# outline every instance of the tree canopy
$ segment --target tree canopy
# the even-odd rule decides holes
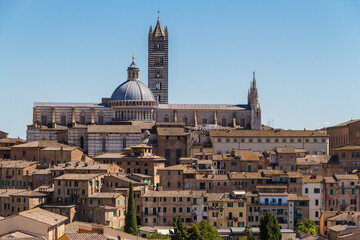
[[[305,219],[303,222],[299,222],[296,227],[296,232],[300,231],[314,236],[318,235],[318,228],[315,222],[315,221],[309,219]]]
[[[136,217],[135,204],[134,198],[133,187],[132,183],[130,182],[129,188],[128,201],[128,206],[126,214],[125,221],[124,231],[127,233],[138,236],[138,229]]]
[[[171,235],[171,240],[221,240],[220,234],[205,220],[200,221],[202,222],[197,223],[193,223],[191,226],[187,227],[183,225],[181,215],[179,215],[177,219],[176,223],[174,223],[174,230],[172,234]]]
[[[268,211],[266,211],[264,215],[264,216],[261,217],[260,224],[260,240],[280,240],[282,239],[282,235],[280,229],[280,227],[277,220],[275,216],[273,215]]]

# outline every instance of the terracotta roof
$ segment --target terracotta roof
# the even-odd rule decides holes
[[[295,148],[293,147],[275,147],[274,150],[275,151],[278,153],[283,154],[296,154]]]
[[[33,197],[43,197],[47,196],[45,194],[34,191],[23,189],[0,189],[0,198],[3,197],[16,196]]]
[[[337,181],[333,178],[335,177],[324,177],[325,184],[326,183],[337,183]]]
[[[2,138],[4,139],[0,139],[0,143],[15,143],[19,142],[26,143],[26,140],[21,139],[17,138]]]
[[[23,160],[14,160],[8,161],[4,160],[6,161],[0,161],[0,169],[3,168],[26,168],[31,166],[36,165],[36,162],[31,162]]]
[[[350,120],[343,123],[338,124],[333,126],[328,127],[327,129],[335,128],[340,127],[346,126],[352,123],[356,123],[356,122],[360,121],[360,119],[356,119],[358,120]]]
[[[143,197],[194,197],[196,198],[204,196],[207,194],[207,191],[193,190],[195,191],[189,190],[171,191],[159,191],[147,190],[143,195]]]
[[[234,198],[228,193],[209,193],[208,196],[208,202],[238,202],[242,199],[240,198]],[[211,209],[210,206],[209,208]],[[245,195],[244,196],[245,198]]]
[[[66,221],[68,218],[64,216],[39,208],[36,208],[29,210],[18,213],[18,215],[28,218],[47,224],[51,226],[54,226]]]
[[[137,185],[142,184],[141,182],[130,178],[129,177],[127,174],[119,173],[112,173],[110,176],[126,182],[130,183],[130,182]],[[106,175],[105,177],[107,177]]]
[[[212,181],[225,181],[229,180],[228,176],[226,175],[219,175],[203,174],[196,174],[196,180],[199,181],[209,180]]]
[[[108,159],[117,160],[117,159],[133,161],[166,161],[166,159],[160,156],[154,155],[135,156],[125,155],[127,154],[121,153],[105,153],[95,157],[94,159]]]
[[[347,146],[336,148],[335,147],[334,151],[342,151],[351,150],[358,151],[360,150],[360,146],[358,145],[347,145]]]
[[[311,199],[307,196],[300,196],[296,194],[288,194],[288,200],[299,201],[307,201],[305,200],[309,201]]]
[[[212,130],[208,132],[210,132],[210,136],[213,137],[280,137],[278,138],[285,137],[328,137],[328,136],[324,130]]]
[[[331,156],[329,155],[306,155],[305,157],[301,157],[297,158],[296,163],[298,165],[320,165],[324,163],[328,163]]]
[[[359,179],[358,175],[354,174],[335,174],[335,178],[339,180],[359,180]]]
[[[39,141],[35,141],[22,144],[12,146],[12,148],[16,148],[33,147],[38,147],[42,148],[51,147],[63,147],[64,149],[67,148],[75,148],[64,144],[61,144],[55,141],[43,140],[37,140]]]
[[[323,176],[319,175],[303,175],[302,178],[302,182],[305,183],[321,183],[323,180],[324,179]]]
[[[189,134],[185,132],[183,128],[163,128],[158,127],[157,130],[157,134],[160,136],[184,136]]]
[[[89,198],[116,198],[122,195],[123,195],[123,194],[115,192],[97,192],[99,193],[95,193],[89,196]]]
[[[131,134],[139,133],[140,135],[141,131],[141,127],[136,125],[88,125],[88,133],[133,133]]]
[[[231,172],[233,173],[229,173],[229,179],[264,179],[266,178],[262,176],[260,172]]]
[[[179,165],[175,165],[163,168],[162,169],[158,169],[159,171],[163,171],[164,169],[164,171],[169,170],[167,171],[172,170],[184,170],[188,168],[189,166],[190,165],[182,164],[177,164]]]
[[[250,150],[235,150],[233,151],[235,156],[239,156],[242,158],[239,160],[244,161],[259,161],[259,158],[257,154]]]
[[[103,174],[65,174],[61,176],[60,176],[54,179],[59,180],[90,180],[98,176],[100,176]]]
[[[96,233],[66,233],[62,236],[66,236],[68,240],[107,240],[107,237],[105,235]]]

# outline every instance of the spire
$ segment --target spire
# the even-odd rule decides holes
[[[150,25],[149,33],[152,33],[152,25]]]
[[[254,86],[252,86],[255,90],[256,88],[256,84],[255,71],[253,71],[253,80],[252,85]]]
[[[154,31],[154,37],[162,37],[160,36],[164,37],[165,35],[162,27],[161,26],[160,21],[160,17],[158,16],[157,24],[156,25]],[[159,14],[159,11],[158,12]]]

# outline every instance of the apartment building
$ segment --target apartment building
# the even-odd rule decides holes
[[[329,137],[324,130],[292,130],[273,129],[269,130],[210,130],[210,136],[213,148],[213,152],[217,154],[224,153],[229,153],[233,149],[244,149],[263,152],[272,150],[275,147],[292,147],[298,149],[306,149],[309,154],[329,154]]]
[[[11,160],[21,160],[34,161],[42,165],[47,166],[52,166],[67,162],[74,161],[92,161],[92,159],[84,155],[83,151],[76,147],[72,147],[64,144],[61,144],[55,141],[40,140],[13,146],[11,148]]]
[[[315,221],[318,226],[320,223],[320,219],[321,213],[323,209],[323,177],[320,175],[304,175],[302,178],[302,196],[306,196],[309,197],[309,219]]]
[[[207,208],[206,204],[208,200],[206,191],[194,191],[190,190],[176,191],[154,191],[150,190],[145,192],[142,198],[142,213],[143,217],[141,225],[146,226],[172,226],[176,219],[181,213],[184,224],[189,225],[195,222],[199,222],[203,219],[207,219]]]
[[[159,177],[157,174],[158,170],[164,168],[165,166],[166,159],[162,157],[152,154],[152,147],[144,144],[139,145],[133,146],[130,148],[126,148],[123,153],[106,153],[98,156],[94,158],[95,162],[110,164],[115,164],[124,169],[126,173],[138,173],[150,176],[153,184],[156,185],[159,183]]]
[[[235,227],[242,227],[246,226],[247,212],[247,201],[246,192],[242,190],[237,190],[230,193],[210,193],[208,196],[208,220],[211,226],[215,228],[219,228],[224,229]]]
[[[54,213],[45,210],[40,208],[36,208],[21,212],[16,215],[0,220],[0,237],[8,239],[14,239],[14,233],[16,238],[25,239],[40,239],[57,240],[64,234],[65,230],[65,224],[67,217]]]
[[[24,211],[38,207],[45,203],[47,199],[46,195],[42,193],[29,190],[19,189],[0,189],[0,216],[5,217],[13,215],[18,213]]]
[[[126,205],[126,198],[123,194],[114,192],[99,192],[93,194],[89,196],[88,209],[89,209],[88,213],[88,217],[92,222],[108,226],[115,228],[121,228],[125,225]]]
[[[29,175],[32,170],[36,169],[37,165],[36,162],[32,162],[20,160],[16,160],[18,161],[1,161],[0,164],[0,179],[1,183],[0,188],[25,188],[32,187],[32,183],[31,178]]]
[[[65,174],[55,178],[54,181],[54,194],[53,198],[54,202],[61,203],[72,203],[76,204],[76,208],[78,219],[85,221],[91,220],[89,213],[88,202],[88,198],[95,193],[101,192],[102,187],[104,180],[104,175],[100,174]]]
[[[17,138],[0,138],[0,159],[10,159],[11,153],[11,146],[12,146],[25,143],[27,141]]]
[[[233,149],[230,153],[214,154],[213,159],[214,164],[214,168],[217,169],[218,174],[223,173],[221,174],[226,174],[229,172],[255,172],[259,170],[260,160],[257,154],[249,150],[235,150]],[[223,172],[220,171],[223,170]]]
[[[323,186],[324,210],[329,211],[357,211],[359,208],[359,178],[357,174],[336,174],[331,177],[324,177]]]
[[[334,155],[337,155],[339,162],[340,166],[345,170],[343,171],[350,171],[355,169],[359,171],[360,169],[360,145],[348,145],[346,146],[333,149]]]

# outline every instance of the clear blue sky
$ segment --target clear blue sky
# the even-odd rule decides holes
[[[102,97],[109,97],[114,89],[126,79],[126,68],[131,62],[131,55],[135,53],[137,65],[141,68],[141,80],[147,84],[147,36],[150,24],[155,25],[159,8],[162,26],[167,25],[169,30],[169,103],[247,103],[247,93],[252,76],[252,71],[256,71],[263,123],[271,122],[277,127],[288,129],[313,129],[335,124],[351,119],[360,118],[360,1],[312,1],[165,1],[84,1],[0,0],[0,130],[9,132],[12,137],[26,137],[26,125],[32,123],[32,112],[33,102],[99,102]]]

